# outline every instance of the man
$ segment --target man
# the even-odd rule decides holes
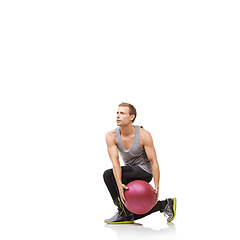
[[[114,203],[118,208],[118,212],[111,218],[105,220],[105,223],[111,224],[122,223],[132,223],[136,220],[146,216],[154,212],[159,211],[168,216],[168,222],[172,221],[175,217],[176,213],[176,198],[171,199],[167,199],[164,201],[158,201],[160,173],[156,153],[151,135],[149,132],[138,126],[134,126],[133,123],[137,115],[136,109],[131,104],[125,103],[121,103],[118,108],[117,115],[117,122],[118,128],[106,134],[106,140],[108,153],[112,162],[113,168],[105,171],[103,176],[106,185],[110,193]],[[157,196],[156,204],[148,213],[140,215],[132,213],[126,209],[124,192],[127,188],[126,185],[130,182],[136,180],[141,180],[149,182],[153,179],[154,180],[155,192]],[[120,165],[118,152],[119,152],[124,162],[125,166],[121,167]]]

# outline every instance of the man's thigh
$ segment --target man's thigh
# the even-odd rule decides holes
[[[131,181],[138,180],[142,180],[148,182],[150,182],[152,178],[152,175],[148,173],[142,169],[138,166],[123,166],[122,169],[122,181],[125,185],[131,182]]]

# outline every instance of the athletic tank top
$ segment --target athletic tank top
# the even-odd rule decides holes
[[[140,126],[134,126],[135,128],[135,133],[134,140],[132,145],[129,149],[125,149],[125,148],[122,143],[120,132],[120,128],[118,126],[116,129],[116,135],[117,145],[120,155],[122,158],[126,166],[131,166],[136,165],[138,166],[147,172],[151,174],[152,174],[152,169],[151,164],[146,154],[145,149],[140,146],[139,140],[140,130]]]

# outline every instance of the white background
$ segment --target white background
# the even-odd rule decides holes
[[[0,201],[1,239],[94,239],[160,239],[214,239],[227,237],[239,240],[239,176],[240,116],[239,109],[240,24],[239,1],[90,1],[9,1],[0,2],[0,162]],[[102,179],[103,170],[112,167],[106,151],[105,134],[116,127],[115,123],[117,106],[122,101],[129,102],[136,107],[138,114],[135,124],[141,125],[152,134],[161,170],[160,199],[178,197],[177,216],[172,225],[168,225],[162,215],[157,213],[138,221],[136,225],[108,227],[103,220],[112,216],[116,210]]]

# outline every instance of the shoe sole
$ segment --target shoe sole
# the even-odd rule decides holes
[[[170,220],[167,221],[169,222],[173,221],[176,215],[176,198],[173,198],[173,207],[174,215],[172,219]]]
[[[133,221],[128,221],[114,222],[109,222],[103,221],[107,224],[131,224],[135,222]]]

